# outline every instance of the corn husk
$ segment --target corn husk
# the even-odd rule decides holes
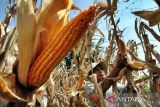
[[[149,24],[151,27],[156,25],[160,23],[160,9],[156,9],[158,10],[150,11],[138,11],[132,12],[133,14],[142,18],[149,21]]]
[[[45,0],[41,7],[37,13],[37,21],[38,25],[36,26],[38,26],[37,30],[38,34],[37,33],[37,37],[41,38],[38,40],[40,40],[39,43],[39,47],[40,47],[39,51],[40,53],[42,49],[48,44],[50,39],[54,39],[57,35],[67,23],[69,12],[72,6],[72,0],[57,0],[59,1],[53,0]],[[41,28],[41,27],[45,29],[44,31],[38,32],[40,28]]]
[[[43,49],[49,42],[50,39],[54,39],[56,36],[61,30],[67,22],[68,15],[69,11],[71,8],[72,4],[72,0],[67,1],[63,0],[54,1],[52,0],[45,0],[41,6],[42,7],[38,10],[37,11],[35,15],[34,10],[34,8],[32,0],[23,0],[25,1],[20,1],[18,2],[17,15],[17,24],[18,40],[19,58],[18,77],[19,81],[24,85],[26,86],[27,85],[27,81],[29,69],[31,64],[35,58]]]
[[[36,26],[36,21],[34,11],[32,0],[26,0],[28,1],[23,0],[21,1],[19,1],[17,7],[17,31],[18,35],[17,39],[19,52],[19,59],[18,74],[18,78],[21,83],[26,86],[27,84],[27,78],[30,65],[33,60],[33,55],[35,50],[33,46],[34,46],[35,42]]]

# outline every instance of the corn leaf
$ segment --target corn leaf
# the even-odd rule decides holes
[[[160,9],[156,9],[158,10],[150,11],[138,11],[132,12],[133,14],[142,18],[149,21],[149,24],[151,27],[160,23]]]

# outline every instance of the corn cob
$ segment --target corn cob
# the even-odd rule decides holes
[[[96,14],[96,5],[94,5],[89,8],[83,11],[69,22],[63,29],[56,37],[55,39],[51,40],[50,41],[48,45],[46,46],[35,60],[33,63],[29,72],[28,79],[28,86],[40,86],[44,83],[46,82],[49,77],[51,72],[58,64],[67,54],[75,44],[80,39],[87,29],[89,25],[89,24],[95,16]]]

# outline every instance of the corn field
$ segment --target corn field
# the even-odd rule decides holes
[[[0,21],[0,107],[112,107],[106,103],[107,99],[103,95],[111,86],[114,98],[119,98],[127,93],[130,96],[138,98],[142,98],[141,96],[149,95],[150,99],[144,96],[142,100],[131,100],[127,102],[118,103],[114,102],[115,106],[113,107],[160,107],[160,51],[159,47],[160,37],[160,0],[147,0],[155,2],[156,7],[151,10],[145,8],[140,10],[130,11],[130,7],[134,6],[138,2],[144,3],[146,1],[142,0],[93,0],[91,4],[85,10],[75,4],[76,0],[7,0],[4,19]],[[92,63],[99,63],[102,60],[106,66],[105,73],[107,75],[101,84],[102,88],[97,81],[97,77],[93,74],[88,77],[89,68],[93,71]],[[132,32],[127,36],[125,32],[129,29],[122,26],[128,25],[128,27],[130,18],[128,17],[125,23],[121,23],[123,17],[117,15],[121,12],[126,16],[125,11],[129,11],[134,17],[132,28]],[[92,82],[94,86],[95,95],[91,95],[92,99],[96,106],[91,105],[86,93],[86,84],[90,83]],[[117,83],[124,85],[124,89],[118,92]],[[126,40],[126,38],[132,38],[134,35],[136,39],[130,39]],[[120,6],[122,5],[128,6],[121,9]],[[14,21],[14,28],[10,27]],[[81,1],[82,2],[86,2],[91,0]],[[150,39],[153,38],[154,42]]]

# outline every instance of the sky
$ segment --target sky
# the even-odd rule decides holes
[[[130,13],[133,11],[149,9],[154,9],[159,8],[153,0],[129,0],[129,2],[123,2],[126,0],[119,0],[118,6],[118,10],[116,14],[116,17],[117,19],[120,18],[119,29],[120,27],[122,31],[125,27],[126,29],[123,34],[123,38],[126,43],[129,40],[133,40],[137,41],[138,44],[139,40],[136,34],[134,30],[134,22],[136,17],[132,14]],[[73,0],[73,3],[81,9],[83,9],[82,10],[87,8],[93,4],[95,0]],[[0,14],[0,20],[1,22],[4,18],[5,14],[5,9],[8,3],[8,0],[0,0],[0,7],[1,5]],[[98,26],[99,29],[104,33],[106,41],[107,39],[107,29],[106,22],[104,18],[102,18],[99,23]],[[156,45],[157,45],[156,50],[158,50],[160,53],[160,46],[158,46],[159,42],[154,39],[150,33],[148,33],[149,35],[150,42]],[[78,14],[80,12],[73,10],[75,11],[71,11],[70,18],[72,18]],[[16,23],[16,18],[13,18],[13,20],[10,25],[9,28],[10,29],[14,27]],[[143,51],[141,47],[140,46],[138,51],[140,56],[144,59],[144,56]],[[97,1],[105,2],[108,0],[98,0]],[[105,45],[109,45],[108,44],[107,40]]]
[[[135,40],[138,44],[140,41],[137,36],[134,29],[134,25],[136,16],[135,16],[130,12],[141,10],[154,10],[158,8],[157,4],[153,1],[155,0],[129,0],[129,2],[124,2],[124,0],[119,0],[118,7],[116,14],[116,19],[120,18],[120,20],[119,27],[122,31],[125,27],[126,29],[123,34],[123,38],[126,43],[129,40]],[[95,0],[74,0],[74,4],[82,9],[82,10],[88,7],[93,4]],[[106,23],[104,18],[101,18],[103,19],[99,22],[99,26],[98,26],[106,36],[106,40],[108,33]],[[160,52],[160,46],[158,46],[159,42],[158,41],[154,39],[150,33],[148,33],[150,41],[150,43],[152,43],[156,46],[156,50]],[[139,57],[144,60],[144,55],[143,51],[141,47],[139,47],[138,50]],[[75,12],[72,12],[71,16],[74,16],[78,13],[74,11]],[[105,2],[108,0],[100,0],[99,1]],[[144,20],[142,21],[146,22],[148,25],[148,22]],[[108,45],[108,42],[105,44]]]
[[[5,10],[6,6],[8,3],[8,1],[6,0],[0,0],[0,7],[1,5],[0,14],[0,20],[1,22],[4,18],[5,14]]]
[[[158,7],[153,0],[128,0],[131,2],[124,2],[124,0],[119,0],[118,11],[116,15],[117,18],[121,18],[119,25],[119,27],[123,29],[123,28],[127,28],[125,32],[124,31],[124,35],[126,35],[124,39],[126,40],[133,39],[131,38],[135,39],[136,38],[133,38],[137,36],[132,36],[136,34],[133,32],[135,18],[137,18],[132,14],[131,13],[132,11],[148,9],[154,8]],[[82,9],[82,10],[90,6],[91,5],[92,5],[95,0],[74,0],[74,4]],[[101,22],[101,26],[100,24],[101,30],[105,31],[106,27],[105,22],[104,24],[105,19],[103,20],[102,18]],[[98,1],[106,2],[106,0],[100,0]],[[131,35],[131,31],[134,34],[132,35]],[[75,12],[74,12],[75,14],[77,13]]]
[[[0,21],[3,21],[5,19],[6,9],[8,5],[8,1],[10,0],[0,0]],[[16,25],[16,18],[14,18],[16,17],[12,18],[12,20],[8,28],[11,29]]]

